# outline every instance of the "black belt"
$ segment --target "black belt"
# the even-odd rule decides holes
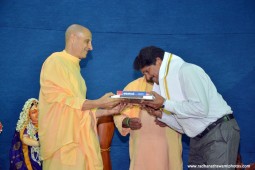
[[[202,132],[195,137],[202,138],[204,136],[211,130],[216,126],[221,123],[224,122],[228,121],[234,118],[233,114],[230,114],[226,115],[220,118],[216,121],[211,124]]]

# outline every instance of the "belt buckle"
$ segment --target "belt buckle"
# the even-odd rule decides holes
[[[228,116],[224,116],[223,119],[225,121],[229,121],[230,120]]]
[[[195,137],[201,138],[202,136],[201,132],[200,134],[199,134]]]
[[[213,127],[214,127],[218,124],[215,122],[212,123]]]

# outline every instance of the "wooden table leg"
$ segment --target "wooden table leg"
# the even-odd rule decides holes
[[[110,155],[110,149],[115,127],[114,125],[113,118],[112,116],[106,116],[104,117],[100,117],[98,120],[97,127],[99,138],[99,139],[101,150],[102,159],[103,159],[104,170],[112,170],[111,160]]]

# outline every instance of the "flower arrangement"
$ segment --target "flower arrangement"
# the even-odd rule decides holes
[[[3,130],[3,126],[1,122],[0,123],[0,135],[2,131]]]

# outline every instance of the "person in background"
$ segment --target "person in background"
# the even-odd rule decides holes
[[[98,99],[94,100],[85,99],[87,90],[85,82],[80,72],[79,60],[86,58],[87,53],[92,50],[92,35],[89,29],[77,24],[73,24],[67,28],[65,35],[65,49],[60,52],[56,52],[50,55],[44,62],[41,70],[40,79],[39,110],[40,108],[39,123],[39,135],[41,147],[41,154],[43,162],[43,166],[45,170],[54,170],[59,169],[64,170],[68,169],[83,170],[102,170],[103,166],[98,138],[97,134],[96,123],[98,117],[110,115],[118,113],[125,107],[125,104],[121,104],[121,99],[113,99],[109,97],[114,93],[108,93]]]
[[[140,51],[134,62],[134,66],[136,70],[140,70],[144,75],[148,81],[153,81],[154,83],[152,94],[155,96],[155,100],[151,101],[144,101],[142,105],[146,105],[147,111],[172,128],[180,133],[185,133],[191,138],[190,143],[189,159],[188,164],[193,165],[235,165],[238,151],[240,136],[240,129],[234,117],[231,108],[217,91],[217,90],[210,78],[201,67],[186,62],[181,58],[171,53],[166,52],[160,48],[153,46],[142,48]]]
[[[131,103],[129,107],[127,107],[122,111],[120,115],[115,115],[114,120],[115,124],[121,135],[125,136],[130,133],[129,140],[130,170],[173,170],[183,170],[182,161],[182,149],[181,134],[164,125],[153,116],[149,115],[146,110],[142,108],[139,104],[133,104]],[[143,91],[150,92],[152,89],[152,83],[147,82],[146,77],[141,77],[131,82],[125,87],[124,91]]]
[[[17,123],[16,130],[13,138],[11,147],[9,155],[10,157],[10,169],[13,170],[20,169],[37,170],[41,170],[42,168],[42,164],[40,156],[40,152],[39,148],[40,146],[38,136],[38,100],[34,98],[31,98],[26,101],[20,114],[19,119]]]

